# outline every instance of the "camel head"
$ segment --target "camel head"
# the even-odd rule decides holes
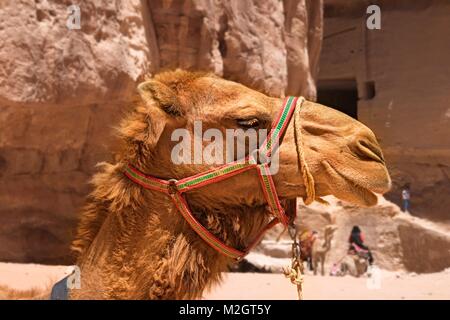
[[[241,133],[249,130],[270,129],[282,105],[283,99],[271,97],[234,82],[209,74],[200,74],[177,70],[161,73],[141,83],[138,88],[140,94],[136,109],[122,123],[120,132],[126,148],[120,153],[124,161],[130,162],[151,175],[166,179],[180,179],[206,170],[220,164],[216,157],[218,150],[209,158],[205,156],[195,159],[199,145],[195,145],[196,126],[200,121],[203,134],[209,129],[214,129],[225,138],[227,129],[241,129]],[[294,132],[294,121],[290,122],[279,149],[279,169],[273,177],[280,199],[304,197],[306,192],[304,180],[300,171],[296,145],[300,143],[306,161],[315,183],[316,196],[333,195],[340,199],[364,206],[374,205],[378,199],[374,193],[383,193],[389,190],[391,182],[381,149],[373,132],[360,122],[334,109],[306,100],[300,109],[301,142]],[[255,172],[249,171],[230,179],[195,190],[189,196],[189,203],[209,206],[213,203],[251,205],[261,204],[265,201]],[[237,134],[232,148],[226,142],[219,146],[224,161],[232,149],[243,143],[246,155],[256,149]],[[184,151],[173,154],[182,139],[176,133],[181,129],[190,134],[191,139],[187,142],[191,147],[191,153]],[[205,152],[213,139],[204,136],[200,143]],[[179,161],[180,157],[187,161]]]
[[[327,225],[324,230],[324,234],[325,242],[329,244],[331,241],[333,237],[336,230],[337,230],[337,226],[333,225]]]

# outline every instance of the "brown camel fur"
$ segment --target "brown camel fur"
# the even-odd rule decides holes
[[[321,276],[325,275],[324,266],[327,254],[331,248],[331,243],[334,233],[336,230],[336,226],[332,225],[327,225],[324,230],[323,238],[320,237],[315,240],[312,246],[311,253],[312,264],[315,276],[318,272],[319,262],[321,267]]]
[[[173,164],[170,155],[175,142],[171,141],[171,134],[175,128],[185,128],[192,133],[194,120],[202,120],[203,129],[216,128],[223,131],[227,128],[239,128],[243,120],[249,120],[255,127],[269,129],[282,104],[282,99],[270,97],[241,85],[209,74],[194,73],[178,70],[159,74],[140,85],[140,93],[130,113],[122,122],[119,129],[120,148],[116,164],[102,163],[92,181],[93,190],[81,215],[77,236],[72,247],[78,254],[78,264],[81,269],[81,289],[71,290],[71,299],[188,299],[201,297],[204,290],[219,282],[221,273],[234,262],[212,249],[191,229],[166,195],[144,189],[123,175],[123,166],[128,162],[148,174],[166,179],[187,177],[215,166],[210,164]],[[306,100],[300,112],[303,144],[306,160],[315,181],[316,197],[332,194],[338,198],[362,205],[374,205],[377,199],[373,192],[384,193],[390,188],[390,181],[381,150],[372,131],[359,122],[338,111]],[[186,196],[193,213],[206,228],[230,246],[243,249],[269,219],[256,171],[248,171],[232,178],[189,192]],[[292,199],[305,196],[305,189],[298,164],[292,120],[280,148],[280,167],[274,181],[281,199]]]

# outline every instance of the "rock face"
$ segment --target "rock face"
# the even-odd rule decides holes
[[[275,0],[253,1],[242,1],[238,0],[224,1],[201,0],[193,1],[166,1],[156,0],[149,2],[150,19],[154,30],[152,34],[158,53],[157,68],[180,68],[212,71],[228,79],[239,82],[273,95],[294,94],[312,98],[316,95],[314,82],[321,45],[322,31],[322,1],[300,0],[286,0],[282,2]]]
[[[68,248],[77,220],[77,213],[89,189],[88,182],[97,162],[111,159],[108,149],[111,139],[113,127],[127,106],[136,86],[136,81],[146,73],[176,67],[210,71],[273,95],[292,94],[315,98],[314,80],[320,50],[322,27],[322,2],[314,0],[215,1],[211,0],[137,1],[97,1],[89,0],[80,2],[80,29],[68,29],[67,22],[75,12],[67,10],[73,1],[22,1],[2,0],[0,4],[0,260],[21,262],[72,263]]]
[[[393,183],[393,189],[386,197],[397,204],[401,204],[401,189],[405,183],[411,183],[411,214],[439,221],[450,221],[450,113],[449,102],[450,65],[447,60],[450,55],[450,42],[441,40],[447,38],[450,27],[450,2],[437,0],[399,1],[382,0],[377,2],[381,9],[381,30],[366,28],[368,2],[363,0],[352,1],[326,0],[325,4],[324,37],[318,80],[319,103],[323,93],[332,90],[334,95],[355,90],[354,104],[357,108],[358,119],[374,131],[381,143]]]

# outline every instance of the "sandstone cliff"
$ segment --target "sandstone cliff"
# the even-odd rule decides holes
[[[450,118],[449,99],[450,65],[448,61],[450,54],[450,42],[441,40],[447,38],[450,27],[450,2],[441,0],[392,1],[388,0],[380,0],[376,2],[381,7],[381,30],[369,30],[366,26],[366,9],[370,1],[362,0],[347,1],[343,0],[325,0],[324,34],[323,47],[321,54],[318,81],[319,103],[322,92],[326,92],[330,89],[349,89],[348,84],[354,81],[354,88],[357,92],[357,112],[358,120],[364,123],[374,131],[380,141],[393,182],[393,189],[386,197],[397,204],[401,205],[401,191],[405,183],[411,184],[411,211],[413,215],[437,221],[450,221]]]
[[[0,260],[21,262],[70,263],[71,259],[68,249],[80,207],[89,188],[87,183],[96,163],[110,158],[108,149],[112,128],[120,117],[134,91],[136,80],[146,73],[174,67],[207,70],[273,95],[292,94],[314,98],[316,94],[314,82],[321,43],[322,23],[322,0],[260,0],[246,1],[180,0],[80,1],[80,30],[69,30],[66,25],[69,14],[67,10],[72,1],[26,0],[22,1],[2,0],[0,4]]]

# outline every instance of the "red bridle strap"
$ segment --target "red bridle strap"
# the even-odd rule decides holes
[[[129,164],[125,166],[124,173],[129,179],[147,189],[164,193],[169,195],[177,209],[195,232],[214,249],[227,256],[238,260],[244,257],[261,239],[264,233],[276,224],[281,223],[287,227],[289,220],[280,203],[268,164],[258,164],[253,157],[248,157],[243,160],[232,162],[195,175],[178,180],[173,179],[167,180],[157,178],[143,173]],[[258,174],[264,195],[272,214],[275,216],[258,234],[256,238],[252,241],[246,249],[242,251],[229,246],[215,236],[202,225],[193,215],[182,193],[224,180],[251,169],[257,169]],[[287,97],[285,100],[276,120],[273,125],[270,134],[263,144],[259,151],[264,153],[262,154],[269,158],[278,147],[279,141],[287,127],[298,103],[300,108],[304,100],[304,97]]]

